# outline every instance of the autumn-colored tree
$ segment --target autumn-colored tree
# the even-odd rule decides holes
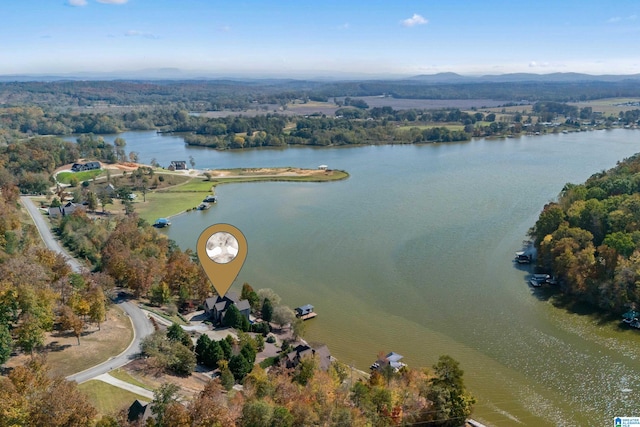
[[[0,379],[0,393],[3,402],[0,412],[0,425],[21,425],[63,427],[63,426],[80,427],[91,425],[96,414],[96,410],[88,401],[85,395],[79,391],[75,382],[70,382],[59,376],[51,377],[47,366],[39,358],[34,358],[24,366],[18,366],[9,374],[8,378]]]
[[[232,427],[236,425],[236,419],[230,410],[226,392],[218,380],[210,380],[205,386],[195,399],[192,400],[188,407],[194,427],[209,427],[211,426]]]

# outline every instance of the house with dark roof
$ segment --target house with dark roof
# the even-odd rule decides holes
[[[307,357],[316,357],[318,361],[318,367],[324,371],[328,370],[332,360],[329,349],[325,344],[316,348],[313,348],[305,344],[300,344],[287,354],[285,358],[282,359],[287,368],[293,368],[297,367],[301,360]]]
[[[142,425],[146,425],[147,419],[151,418],[156,419],[156,415],[152,411],[152,405],[154,404],[139,400],[135,400],[132,405],[128,408],[127,418],[129,422],[138,422]]]
[[[72,214],[74,212],[77,210],[83,210],[85,209],[83,205],[70,202],[65,203],[67,204],[56,207],[48,207],[48,213],[51,218],[56,218]]]
[[[100,162],[94,161],[90,162],[84,163],[74,163],[71,168],[71,171],[76,172],[86,171],[91,170],[97,170],[101,169],[101,165]]]
[[[169,165],[168,169],[172,171],[179,170],[187,170],[187,165],[186,161],[171,161],[170,165]]]
[[[248,300],[241,300],[236,292],[230,291],[222,297],[219,296],[207,298],[204,304],[205,313],[209,315],[214,325],[220,324],[226,311],[230,305],[235,305],[239,312],[245,316],[249,321],[250,310],[251,308]]]

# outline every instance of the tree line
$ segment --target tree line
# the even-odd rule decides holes
[[[640,303],[640,291],[637,286],[640,275],[640,155],[635,155],[619,163],[615,168],[593,174],[584,184],[566,184],[557,201],[546,205],[530,232],[538,252],[538,261],[541,267],[551,272],[559,278],[562,290],[576,299],[590,303],[609,313],[617,314]]]
[[[337,97],[355,97],[387,95],[395,98],[416,99],[489,99],[511,101],[550,101],[565,102],[618,97],[622,93],[629,97],[639,97],[640,93],[637,82],[631,79],[622,81],[602,81],[562,82],[558,81],[464,82],[430,82],[418,79],[401,80],[355,81],[322,82],[297,80],[261,80],[231,81],[227,80],[187,81],[94,81],[0,82],[0,99],[6,105],[12,106],[29,104],[62,108],[71,107],[136,106],[146,108],[151,105],[178,106],[194,111],[246,110],[256,105],[284,105],[296,99],[325,100]]]

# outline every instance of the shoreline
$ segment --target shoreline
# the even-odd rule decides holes
[[[157,217],[170,219],[189,212],[195,209],[201,201],[200,198],[210,194],[215,194],[215,189],[218,185],[227,184],[253,182],[328,182],[344,180],[350,177],[348,172],[342,170],[322,169],[307,169],[288,167],[276,167],[274,168],[247,168],[202,170],[190,169],[182,171],[166,171],[172,174],[180,175],[190,178],[187,182],[163,189],[151,192],[146,195],[147,201],[137,208],[144,208],[137,212],[140,217],[153,224]],[[177,202],[171,196],[172,194],[181,196],[190,195],[188,198],[193,200]],[[165,214],[159,214],[159,206],[166,207]],[[172,199],[173,204],[180,203],[174,207],[168,202]],[[194,204],[185,208],[186,203]],[[211,174],[209,178],[206,174]]]

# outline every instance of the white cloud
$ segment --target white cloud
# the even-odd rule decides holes
[[[128,2],[128,0],[96,0],[100,3],[107,4],[124,4]]]
[[[530,67],[528,68],[546,68],[550,66],[551,65],[547,62],[544,62],[540,63],[536,61],[531,61],[528,66]]]
[[[69,0],[68,3],[71,6],[78,7],[87,5],[87,1],[85,0]]]
[[[404,20],[400,23],[404,26],[407,27],[414,27],[412,26],[427,24],[428,22],[429,21],[422,16],[414,13],[412,17]]]
[[[140,37],[154,39],[160,38],[159,37],[151,33],[139,31],[137,30],[129,30],[124,33],[125,37]]]
[[[637,15],[633,14],[635,15],[630,15],[626,17],[622,18],[624,17],[617,16],[609,18],[606,22],[610,24],[620,22],[624,20],[625,21],[634,21],[637,19]]]
[[[338,27],[339,30],[346,30],[350,28],[350,24],[348,22],[343,24]]]

